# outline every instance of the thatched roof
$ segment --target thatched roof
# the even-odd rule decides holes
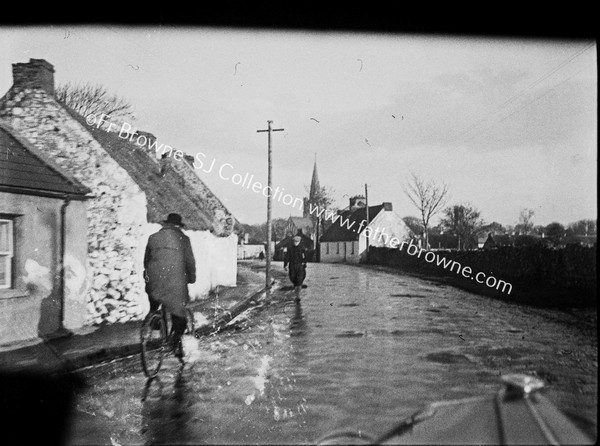
[[[209,230],[218,236],[228,236],[233,232],[234,218],[221,202],[199,178],[191,165],[183,159],[173,159],[175,148],[170,156],[160,160],[155,160],[155,153],[127,139],[119,137],[118,133],[106,131],[87,124],[85,119],[74,111],[65,107],[73,117],[83,125],[121,167],[125,169],[140,188],[147,194],[147,220],[152,223],[161,223],[169,213],[177,213],[181,215],[188,230]],[[144,132],[143,135],[153,136]]]

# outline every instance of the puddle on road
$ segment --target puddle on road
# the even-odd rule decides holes
[[[457,364],[461,363],[463,364],[472,362],[464,355],[446,351],[447,352],[443,352],[431,353],[425,356],[425,358],[427,361],[445,364]]]
[[[427,297],[427,296],[419,294],[405,294],[399,293],[401,294],[390,294],[391,297],[400,297],[417,298],[423,298]]]
[[[404,330],[395,330],[391,331],[380,329],[374,329],[376,330],[372,330],[368,333],[371,335],[378,336],[399,336],[414,335],[418,333],[414,331]]]
[[[444,330],[432,328],[433,329],[407,330],[399,330],[401,329],[392,330],[378,329],[370,330],[367,334],[375,336],[392,337],[401,337],[416,336],[420,336],[426,333],[437,334],[443,334],[447,333]]]
[[[365,332],[348,330],[344,332],[336,335],[334,336],[337,337],[360,337],[364,336],[364,333]]]
[[[527,347],[502,347],[482,346],[477,348],[477,352],[478,356],[487,358],[498,357],[509,357],[515,360],[521,358],[532,358],[540,355],[540,350],[535,349]]]

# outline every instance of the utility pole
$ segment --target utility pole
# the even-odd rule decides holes
[[[268,128],[265,130],[257,130],[257,132],[268,132],[268,189],[269,191],[267,199],[267,236],[266,259],[266,289],[269,293],[271,285],[270,275],[271,257],[271,239],[272,235],[271,220],[271,205],[272,201],[271,197],[272,193],[272,152],[271,133],[275,131],[282,131],[285,129],[272,129],[271,125],[273,121],[268,119]]]
[[[368,192],[367,185],[365,182],[365,196],[366,214],[367,228],[370,222],[369,219],[369,211],[368,196]],[[365,234],[366,240],[366,259],[368,262],[369,246],[369,238],[368,234],[369,233]]]

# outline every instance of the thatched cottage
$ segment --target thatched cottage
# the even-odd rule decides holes
[[[142,317],[148,309],[142,276],[144,249],[149,235],[159,229],[167,214],[173,212],[181,214],[186,224],[185,232],[190,237],[197,263],[197,283],[189,286],[192,299],[202,298],[216,285],[235,286],[237,272],[236,253],[237,237],[233,231],[235,221],[231,214],[201,180],[190,162],[190,157],[157,159],[155,153],[87,123],[85,119],[57,100],[54,95],[54,67],[45,60],[32,59],[26,63],[13,64],[13,85],[0,100],[0,120],[11,133],[4,138],[5,142],[14,135],[19,138],[24,148],[28,146],[49,161],[59,176],[74,185],[81,196],[78,225],[86,241],[87,258],[72,254],[68,245],[63,255],[77,263],[69,267],[69,281],[82,284],[78,292],[60,297],[67,302],[62,310],[78,308],[79,314],[64,317],[65,327],[73,329],[86,324],[123,321]],[[57,256],[48,256],[35,275],[27,276],[17,268],[11,268],[14,278],[9,287],[0,288],[0,304],[7,315],[23,304],[19,297],[7,297],[20,292],[15,288],[32,289],[54,281],[56,273],[65,270],[66,264],[56,265]],[[11,225],[12,254],[11,265],[26,265],[31,254],[19,248],[22,242],[13,236],[21,233],[20,225],[37,227],[44,233],[48,219],[39,214],[28,216],[21,213],[23,217]],[[16,215],[16,199],[0,193],[0,215]],[[40,239],[38,249],[57,249]],[[41,305],[42,297],[27,304],[31,308]],[[69,299],[75,301],[77,305],[68,304]]]

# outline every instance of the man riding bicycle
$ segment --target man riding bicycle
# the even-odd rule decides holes
[[[145,252],[144,263],[144,275],[146,282],[146,292],[149,298],[150,306],[150,311],[155,311],[161,303],[166,311],[171,314],[173,328],[171,342],[171,346],[179,356],[183,355],[180,346],[181,338],[187,326],[187,316],[185,306],[189,301],[187,284],[196,282],[196,272],[195,261],[189,238],[182,231],[183,223],[180,214],[171,213],[163,223],[163,227],[149,237]]]

